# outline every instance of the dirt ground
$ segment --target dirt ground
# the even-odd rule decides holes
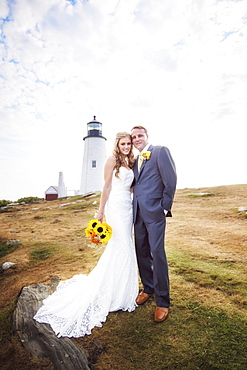
[[[1,272],[0,277],[1,290],[0,301],[0,312],[5,312],[13,306],[22,287],[38,283],[48,283],[51,277],[58,277],[62,280],[69,278],[78,273],[88,273],[96,263],[103,250],[94,248],[89,249],[83,230],[98,207],[99,197],[94,197],[85,200],[59,200],[51,202],[44,202],[28,205],[19,205],[12,212],[0,213],[0,238],[7,240],[20,240],[20,246],[13,252],[1,258],[0,263],[9,262],[15,263],[14,267]],[[238,207],[247,207],[247,184],[195,189],[181,189],[177,190],[173,207],[173,218],[167,219],[166,245],[177,246],[181,249],[190,247],[191,252],[209,255],[218,259],[247,261],[247,211],[238,211]],[[47,260],[36,263],[30,260],[30,251],[44,247],[51,248],[55,251]],[[24,351],[21,356],[25,356]]]
[[[39,282],[44,283],[49,282],[51,277],[55,276],[63,280],[71,277],[80,271],[84,273],[88,273],[97,260],[97,255],[101,252],[94,249],[91,257],[92,261],[82,257],[84,256],[83,250],[88,244],[84,234],[84,230],[95,211],[94,198],[93,198],[87,210],[81,209],[74,209],[73,200],[67,200],[37,203],[35,204],[18,206],[19,211],[15,212],[0,213],[0,235],[3,239],[20,241],[20,247],[10,254],[1,258],[1,264],[7,261],[17,264],[12,268],[3,272],[0,276],[1,290],[4,291],[4,295],[0,295],[0,305],[1,311],[6,309],[17,296],[23,286],[31,285]],[[30,251],[48,247],[54,248],[55,252],[51,258],[39,263],[30,263]],[[78,208],[81,203],[77,203]]]
[[[238,211],[238,208],[243,207],[247,208],[247,185],[220,186],[212,188],[186,189],[177,191],[173,208],[173,213],[174,217],[171,223],[171,228],[168,224],[167,240],[171,244],[175,243],[181,246],[185,245],[195,249],[203,251],[213,256],[224,259],[247,259],[247,235],[246,231],[247,215],[246,211]],[[197,196],[193,197],[194,193]]]

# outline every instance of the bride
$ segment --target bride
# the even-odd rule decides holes
[[[68,280],[60,282],[55,292],[44,300],[43,304],[34,317],[35,320],[41,323],[48,323],[59,337],[81,337],[87,334],[91,334],[91,330],[95,327],[101,327],[109,312],[120,310],[132,312],[137,305],[135,301],[138,294],[138,274],[136,258],[132,236],[132,203],[130,189],[134,177],[132,169],[134,162],[131,137],[127,132],[117,133],[112,156],[107,159],[104,170],[104,185],[101,196],[99,211],[95,214],[95,218],[102,222],[105,213],[107,223],[111,226],[113,231],[112,236],[107,245],[95,268],[87,275],[79,274]]]

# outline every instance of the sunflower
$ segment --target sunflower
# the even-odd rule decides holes
[[[87,228],[85,229],[85,233],[86,235],[90,240],[92,243],[100,245],[105,243],[111,238],[112,234],[112,230],[111,226],[106,223],[101,223],[96,219],[92,219],[94,220],[89,221]]]
[[[99,225],[100,223],[98,219],[91,219],[93,220],[89,221],[87,228],[91,229],[95,229],[93,228],[97,227],[98,223]]]
[[[97,229],[99,233],[102,243],[105,243],[111,238],[112,234],[112,230],[111,226],[106,223],[102,223]]]
[[[96,226],[95,229],[95,230],[98,235],[102,235],[101,234],[106,232],[106,227],[101,224],[100,224]]]
[[[91,238],[93,234],[94,234],[93,229],[89,229],[88,226],[85,230],[85,233],[88,238]]]
[[[102,227],[104,225],[106,229],[109,234],[112,234],[112,227],[108,224],[106,223],[102,223]]]
[[[101,234],[100,237],[101,241],[103,244],[107,242],[108,242],[111,237],[111,234],[107,233],[105,234]]]

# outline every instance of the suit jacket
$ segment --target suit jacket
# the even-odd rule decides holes
[[[151,157],[143,162],[139,174],[138,171],[138,156],[133,169],[134,173],[133,211],[134,222],[135,223],[138,205],[142,216],[146,222],[151,222],[160,220],[164,218],[164,210],[168,210],[167,217],[172,216],[171,209],[176,188],[176,179],[177,181],[175,165],[168,148],[161,146],[154,146],[150,145],[148,149],[151,153]]]

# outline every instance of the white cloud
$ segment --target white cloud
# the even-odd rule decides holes
[[[247,182],[243,170],[245,156],[244,149],[246,133],[246,81],[247,77],[246,34],[246,9],[244,1],[189,1],[110,0],[69,1],[63,0],[18,0],[14,2],[2,1],[0,7],[2,37],[0,41],[0,95],[0,135],[1,139],[0,156],[1,164],[0,197],[14,200],[19,197],[32,195],[43,196],[47,187],[57,184],[59,170],[64,172],[66,185],[71,189],[79,188],[86,123],[95,115],[103,124],[103,134],[108,138],[107,147],[110,154],[116,131],[130,130],[135,123],[146,125],[153,143],[168,145],[177,163],[180,187]]]

